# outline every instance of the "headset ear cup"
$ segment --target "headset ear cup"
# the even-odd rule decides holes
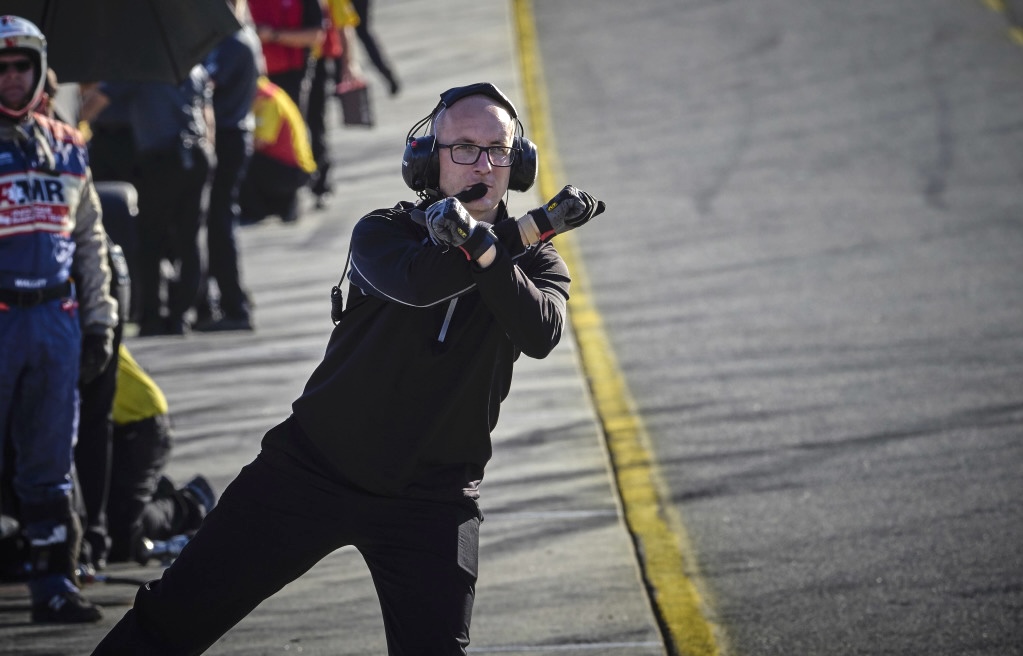
[[[411,137],[407,142],[402,162],[402,176],[407,186],[418,193],[428,188],[435,189],[439,186],[439,169],[434,150],[435,138],[430,135]]]
[[[518,154],[510,172],[509,189],[513,191],[525,192],[534,184],[537,176],[538,162],[536,146],[526,137],[515,137],[514,144],[518,150]]]

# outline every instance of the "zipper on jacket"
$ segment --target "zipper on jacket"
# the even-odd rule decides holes
[[[458,300],[457,296],[450,301],[446,313],[437,341],[442,343],[445,341],[447,332]]]

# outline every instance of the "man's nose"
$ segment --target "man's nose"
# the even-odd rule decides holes
[[[481,151],[474,165],[474,170],[483,172],[487,172],[491,170],[492,166],[489,159],[489,154],[485,151]]]

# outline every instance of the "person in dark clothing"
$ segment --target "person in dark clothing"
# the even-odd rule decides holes
[[[603,210],[603,205],[570,185],[544,206],[516,219],[509,216],[502,198],[509,189],[526,191],[536,176],[535,147],[522,136],[513,103],[492,84],[482,83],[446,91],[434,111],[411,130],[404,161],[405,181],[424,198],[418,205],[406,202],[367,214],[353,229],[349,302],[329,341],[326,354],[293,406],[292,415],[264,436],[261,453],[232,482],[187,547],[160,580],[142,586],[131,609],[97,647],[93,654],[200,654],[265,599],[342,545],[355,545],[369,566],[383,611],[388,654],[466,654],[478,564],[480,482],[492,449],[490,439],[519,354],[542,359],[556,346],[563,332],[570,279],[566,265],[548,239],[584,223]],[[412,136],[429,122],[431,135]]]
[[[139,288],[138,319],[140,336],[185,334],[189,327],[185,315],[197,299],[201,278],[201,261],[198,238],[201,223],[203,193],[212,158],[208,132],[208,112],[211,94],[208,73],[203,66],[195,66],[180,85],[161,82],[103,82],[96,91],[114,103],[127,105],[135,145],[139,212],[139,253],[132,275]],[[176,269],[176,279],[165,281],[162,272],[162,260],[168,260]]]
[[[239,218],[238,195],[253,149],[253,134],[255,120],[252,109],[256,93],[261,48],[259,40],[251,26],[244,24],[242,29],[222,41],[207,58],[205,64],[214,86],[212,101],[214,109],[216,165],[210,189],[206,221],[207,235],[207,265],[208,279],[215,280],[219,293],[218,312],[214,311],[209,296],[208,281],[201,284],[197,305],[197,322],[193,327],[199,331],[253,330],[250,297],[242,286],[239,257],[235,234]]]
[[[299,219],[299,190],[306,186],[316,169],[306,125],[297,106],[287,93],[263,75],[257,81],[257,93],[253,108],[255,118],[254,145],[255,149],[239,192],[240,222],[245,225],[256,223],[274,215],[279,216],[283,223],[293,223]]]
[[[114,181],[133,182],[136,176],[135,165],[135,143],[129,115],[129,108],[127,102],[110,102],[98,92],[98,83],[82,85],[82,104],[80,112],[81,116],[87,117],[91,134],[88,143],[90,166],[94,172],[94,181],[99,182]],[[97,104],[103,108],[98,109]]]
[[[207,479],[199,474],[183,486],[177,487],[163,472],[173,449],[173,437],[167,400],[158,385],[134,359],[125,346],[121,343],[118,363],[117,386],[112,408],[113,440],[110,497],[108,509],[110,544],[109,562],[120,562],[131,559],[144,563],[143,539],[164,540],[180,535],[186,539],[216,502],[216,494]]]
[[[118,356],[130,307],[130,279],[127,262],[122,249],[107,235],[108,262],[111,272],[110,294],[118,301],[118,320],[113,332],[113,354],[107,368],[91,382],[79,381],[79,415],[77,439],[74,451],[74,462],[77,473],[78,491],[82,504],[84,533],[79,561],[99,569],[105,566],[110,546],[108,529],[107,510],[112,463],[113,425],[111,419],[111,412],[117,384]],[[104,193],[98,189],[105,218],[118,211],[111,206],[121,204],[119,199],[104,198]]]
[[[327,27],[324,40],[314,51],[313,69],[305,114],[316,168],[310,183],[310,190],[314,197],[314,207],[322,210],[325,206],[327,197],[333,194],[333,186],[330,180],[330,173],[333,162],[328,142],[327,114],[328,82],[332,92],[341,79],[352,77],[351,58],[351,44],[348,37],[350,27],[343,21],[355,19],[354,10],[347,12],[340,8],[338,0],[324,0],[323,5],[324,22]],[[351,7],[342,3],[340,7]]]
[[[379,45],[375,35],[370,26],[370,0],[352,0],[352,4],[360,19],[355,28],[355,32],[362,44],[370,61],[387,82],[389,91],[392,96],[399,94],[401,86],[393,66]]]

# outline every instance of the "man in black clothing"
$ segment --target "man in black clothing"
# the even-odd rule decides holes
[[[265,435],[260,455],[238,475],[176,562],[161,577],[140,589],[134,606],[98,647],[95,654],[199,654],[265,599],[342,545],[355,545],[366,559],[380,598],[389,654],[465,654],[477,573],[480,514],[477,499],[500,403],[508,394],[513,364],[520,353],[542,359],[558,344],[564,325],[569,284],[568,268],[548,240],[556,234],[580,226],[604,209],[602,204],[570,185],[545,205],[517,219],[508,216],[503,199],[508,189],[526,191],[536,176],[536,147],[523,137],[513,104],[493,85],[483,83],[447,90],[432,113],[411,130],[403,163],[404,180],[424,198],[420,204],[404,203],[366,215],[353,229],[349,303],[329,342],[326,355],[293,405],[293,415]],[[414,135],[428,124],[429,135]]]

